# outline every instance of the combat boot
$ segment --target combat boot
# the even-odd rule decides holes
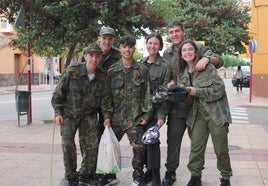
[[[108,174],[104,175],[100,175],[99,177],[99,181],[98,186],[104,186],[117,185],[115,184],[119,183],[119,181],[116,176],[116,174]]]
[[[151,186],[161,186],[161,185],[160,170],[158,169],[154,169],[152,172],[152,182]]]
[[[201,177],[199,176],[192,176],[190,180],[187,185],[188,186],[201,186]]]
[[[79,186],[98,186],[98,181],[95,176],[94,174],[90,174],[86,175],[79,175],[78,180],[79,180],[78,185]]]
[[[144,181],[146,184],[152,181],[153,177],[153,175],[152,170],[147,170],[144,175]]]
[[[171,186],[176,180],[176,173],[172,171],[167,171],[164,178],[162,182],[162,186]]]
[[[223,179],[223,178],[219,181],[221,182],[220,186],[230,186],[231,184],[230,185],[230,180],[226,179]]]
[[[60,185],[67,186],[77,186],[78,184],[78,179],[76,178],[72,178],[74,179],[68,179],[64,180],[63,184]]]

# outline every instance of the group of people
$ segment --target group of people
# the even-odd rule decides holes
[[[133,171],[132,176],[133,180],[132,185],[142,186],[152,181],[151,186],[171,186],[176,180],[176,171],[179,166],[181,145],[183,136],[187,129],[191,142],[191,149],[187,166],[191,174],[191,178],[186,186],[200,186],[202,172],[205,162],[205,151],[209,135],[211,135],[217,159],[217,166],[221,175],[221,186],[229,186],[232,173],[228,147],[228,127],[231,120],[228,102],[223,81],[219,76],[216,69],[222,66],[223,62],[219,56],[214,53],[208,48],[191,40],[185,39],[185,29],[180,21],[173,21],[167,25],[167,33],[172,45],[165,50],[163,56],[159,55],[163,45],[162,37],[157,33],[150,34],[146,39],[146,47],[149,55],[138,62],[133,59],[137,39],[131,35],[123,35],[119,41],[119,50],[114,47],[115,31],[109,27],[101,27],[98,38],[98,44],[91,43],[83,51],[82,62],[70,65],[62,76],[53,94],[52,103],[55,113],[55,123],[61,126],[62,145],[65,175],[69,185],[112,185],[117,183],[116,174],[95,175],[99,141],[104,127],[111,127],[119,141],[126,135],[133,149],[133,157],[132,161]],[[160,141],[153,144],[143,144],[142,139],[144,132],[152,126],[156,126],[160,129],[167,122],[167,146],[166,173],[161,182],[160,169]],[[153,103],[151,99],[154,92],[161,84],[169,88],[175,85],[183,86],[190,89],[187,99],[180,102],[164,102],[160,104]],[[75,137],[77,130],[79,131],[79,140],[82,157],[81,168],[77,172],[77,159]]]

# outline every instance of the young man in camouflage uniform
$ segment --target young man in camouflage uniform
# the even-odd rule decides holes
[[[111,103],[111,96],[109,80],[106,74],[99,69],[97,67],[101,60],[102,50],[98,45],[91,43],[85,50],[85,55],[84,55],[86,63],[76,63],[67,68],[56,88],[52,98],[52,103],[55,113],[55,120],[56,124],[61,126],[62,146],[65,171],[65,177],[68,181],[68,185],[89,185],[97,185],[98,182],[95,178],[99,138],[97,108],[101,107],[107,104]],[[79,141],[83,150],[82,157],[81,167],[77,173],[77,159],[75,137],[77,130],[79,131]],[[104,118],[110,118],[110,111],[103,110]],[[109,109],[109,105],[104,107]]]
[[[114,47],[115,35],[115,31],[113,28],[106,26],[102,26],[99,32],[98,41],[101,48],[103,52],[102,55],[102,59],[98,66],[103,72],[107,73],[108,68],[112,65],[116,63],[121,58],[121,54],[118,48]],[[98,174],[99,180],[99,186],[102,186],[116,183],[119,180],[116,180],[116,176],[111,174],[102,175]],[[101,135],[103,132],[104,128],[102,124],[104,120],[101,108],[97,108],[98,113],[99,121],[101,124],[99,129]],[[84,57],[85,53],[85,48],[82,52],[82,56],[80,56],[78,61],[81,62],[85,61]],[[82,149],[81,147],[81,151],[83,151]]]
[[[99,32],[98,41],[101,48],[103,52],[102,55],[102,59],[98,67],[105,72],[107,72],[108,68],[115,63],[122,57],[118,48],[114,47],[115,35],[115,31],[113,28],[105,26],[102,26]],[[84,49],[82,52],[82,56],[80,56],[78,61],[81,62],[85,61],[84,56],[83,58],[84,53]]]
[[[108,69],[108,76],[111,80],[111,84],[113,101],[113,113],[111,123],[105,121],[103,125],[112,127],[119,141],[121,140],[125,133],[126,133],[130,143],[133,148],[133,156],[132,165],[134,170],[133,173],[133,185],[137,185],[141,186],[146,185],[144,182],[144,174],[143,170],[146,159],[146,150],[145,145],[141,140],[145,130],[144,124],[145,126],[152,117],[153,109],[151,99],[149,76],[148,69],[142,64],[136,62],[133,58],[136,41],[135,36],[127,35],[120,38],[120,50],[122,58]]]
[[[176,171],[179,165],[181,144],[184,133],[186,129],[186,119],[188,115],[189,111],[191,105],[187,103],[183,102],[170,104],[167,126],[167,146],[168,144],[167,153],[167,159],[165,165],[167,170],[164,178],[162,182],[162,186],[171,186],[176,180]],[[178,68],[179,56],[179,49],[180,45],[185,39],[185,31],[184,27],[182,23],[178,21],[173,21],[168,24],[167,29],[167,34],[172,43],[172,45],[165,50],[163,56],[168,62],[172,69],[172,76],[173,80],[168,84],[168,87],[172,86],[176,81],[177,72]],[[197,71],[205,70],[208,63],[212,63],[216,68],[220,68],[223,65],[223,61],[214,53],[208,48],[203,45],[196,43],[202,55],[202,57],[198,62],[195,67]],[[216,59],[212,61],[210,60],[210,56],[215,56]]]
[[[98,39],[99,44],[103,52],[102,57],[102,59],[99,65],[100,68],[105,72],[107,72],[108,68],[112,65],[116,63],[121,57],[121,55],[119,49],[113,46],[114,45],[115,37],[115,33],[114,29],[109,27],[103,26],[100,30],[99,34]]]
[[[102,55],[102,59],[99,65],[99,67],[103,72],[107,73],[109,67],[117,62],[121,58],[121,54],[118,48],[114,47],[115,35],[115,31],[112,27],[102,26],[99,32],[98,41],[101,48],[103,52]],[[100,179],[99,182],[99,186],[102,186],[112,184],[114,184],[119,181],[117,180],[115,175],[111,174],[108,174],[104,175],[98,175]],[[101,109],[99,108],[98,110],[100,123],[103,123],[103,115]],[[103,124],[100,128],[100,133],[102,133],[104,129]]]

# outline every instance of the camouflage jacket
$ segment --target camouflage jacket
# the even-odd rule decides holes
[[[139,124],[139,120],[141,117],[148,121],[152,118],[153,110],[151,99],[149,76],[148,69],[143,65],[133,60],[131,68],[126,68],[123,66],[122,59],[117,62],[108,69],[108,77],[110,78],[112,91],[113,103],[112,101],[113,111],[113,118],[115,117],[117,121],[119,121],[118,125],[122,124],[124,119],[130,122],[130,123],[126,125],[132,125],[124,127],[132,127],[130,126]]]
[[[175,50],[173,45],[171,45],[165,50],[163,56],[167,61],[172,69],[172,77],[175,81],[176,80],[178,64],[179,60],[179,52]],[[199,50],[203,57],[204,56],[214,56],[218,58],[219,60],[219,62],[217,66],[216,67],[217,69],[223,66],[223,61],[218,55],[214,53],[207,47],[197,42],[196,43],[197,45]]]
[[[167,85],[167,84],[171,79],[171,69],[168,65],[165,59],[158,54],[158,55],[152,63],[147,63],[148,57],[141,59],[141,63],[145,65],[148,68],[150,76],[151,94],[154,94],[157,88],[161,85]],[[155,115],[154,117],[156,118],[165,120],[165,118],[168,113],[167,103],[164,103],[160,105],[155,104],[154,106],[155,108]]]
[[[89,81],[88,75],[85,63],[77,63],[71,65],[67,68],[60,81],[56,87],[51,101],[56,115],[61,115],[74,118],[79,118],[85,115],[96,114],[96,108],[103,107],[107,110],[103,110],[104,118],[111,118],[111,90],[109,86],[109,80],[106,74],[97,68],[95,72],[95,77],[93,80]]]
[[[112,47],[109,53],[105,55],[102,55],[102,60],[99,65],[99,68],[103,70],[103,71],[107,73],[109,67],[117,62],[121,57],[120,51],[117,48],[113,47]]]
[[[217,70],[210,62],[207,66],[205,71],[200,71],[196,78],[191,74],[192,86],[196,88],[196,94],[194,98],[193,103],[188,116],[186,124],[191,127],[193,127],[196,117],[198,106],[200,103],[204,108],[210,115],[212,119],[217,125],[221,126],[227,123],[231,123],[231,117],[224,83],[218,74]],[[186,67],[184,72],[178,76],[178,82],[183,84],[186,86],[191,86],[189,74]]]

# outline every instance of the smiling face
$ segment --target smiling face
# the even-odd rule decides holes
[[[84,55],[85,61],[86,61],[86,65],[88,70],[93,71],[91,70],[95,71],[95,70],[99,64],[102,58],[102,53],[98,51],[93,51],[91,52],[90,52]]]
[[[135,50],[135,46],[131,46],[126,44],[120,44],[120,50],[122,58],[128,60],[132,60]]]
[[[98,36],[98,41],[100,46],[104,53],[104,54],[108,53],[111,49],[114,43],[114,36],[110,34],[106,34]]]
[[[158,54],[158,53],[161,49],[160,41],[155,37],[151,37],[146,43],[146,48],[149,54],[150,55],[154,56]]]
[[[194,46],[190,43],[187,43],[183,44],[183,45],[181,49],[181,58],[185,60],[188,63],[194,63],[194,61],[196,57],[197,53],[196,55],[196,50]]]
[[[119,47],[122,58],[123,63],[128,62],[126,63],[131,63],[133,60],[133,56],[135,51],[136,39],[134,36],[130,35],[125,35],[121,37],[119,43],[120,43],[120,47]]]
[[[180,26],[174,25],[176,26],[170,27],[168,29],[168,37],[171,41],[173,44],[174,45],[178,46],[184,39],[185,37],[185,32]]]

